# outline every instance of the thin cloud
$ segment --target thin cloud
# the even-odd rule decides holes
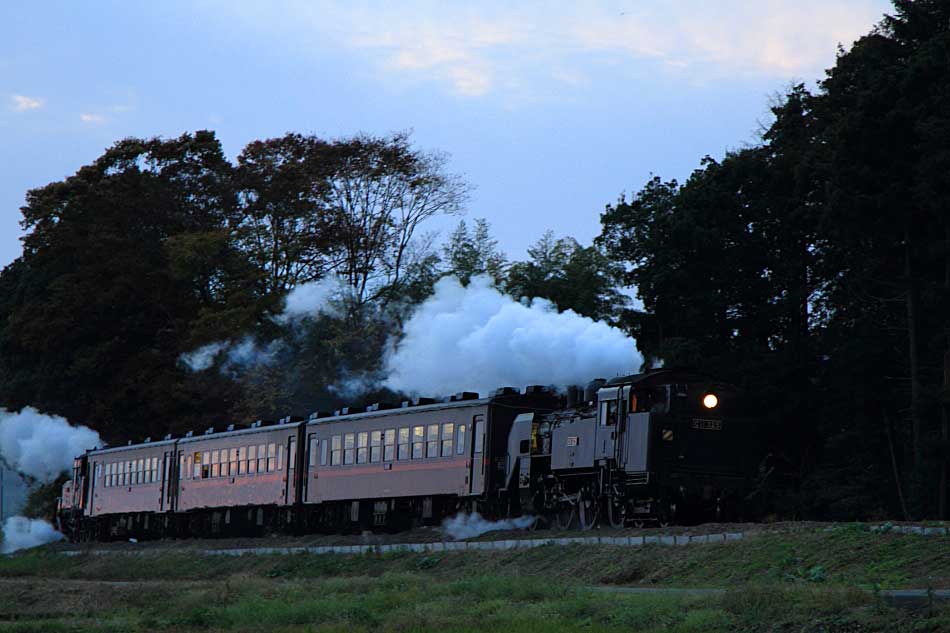
[[[286,1],[279,10],[264,12],[250,4],[234,3],[217,7],[257,29],[282,32],[359,52],[379,71],[381,77],[442,82],[458,95],[471,97],[516,88],[530,90],[553,80],[567,86],[581,86],[596,64],[652,63],[658,72],[689,73],[700,79],[749,74],[786,79],[819,76],[824,68],[833,65],[837,44],[848,45],[872,27],[890,6],[883,0],[802,0],[794,3],[777,0],[724,0],[713,4],[693,1],[650,3],[630,7],[604,3],[506,5],[488,3],[473,5],[416,3],[366,6],[356,3]],[[570,68],[570,73],[550,70]]]
[[[100,124],[105,122],[106,118],[100,114],[90,113],[80,113],[80,119],[83,123],[90,124]]]
[[[12,95],[11,100],[13,110],[17,112],[23,112],[40,109],[44,106],[45,100],[41,98],[25,96],[26,95]]]

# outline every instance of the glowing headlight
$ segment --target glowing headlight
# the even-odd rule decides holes
[[[715,408],[718,404],[718,397],[714,394],[711,393],[704,396],[702,402],[707,409],[711,409]]]

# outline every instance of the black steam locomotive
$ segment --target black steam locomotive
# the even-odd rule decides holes
[[[544,387],[501,388],[487,398],[465,392],[439,402],[429,399],[312,414],[308,419],[287,417],[274,424],[255,423],[248,428],[208,429],[204,434],[88,451],[75,460],[72,479],[64,484],[58,515],[61,528],[73,539],[147,538],[255,534],[274,531],[401,529],[419,523],[436,523],[458,511],[477,512],[489,517],[535,515],[539,526],[589,529],[600,521],[615,526],[741,518],[744,500],[752,492],[762,454],[755,424],[740,412],[737,389],[690,370],[661,369],[569,389],[561,396]]]

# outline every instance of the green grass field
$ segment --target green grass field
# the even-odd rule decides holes
[[[759,535],[738,543],[676,547],[549,546],[528,550],[349,556],[315,555],[208,557],[165,550],[140,556],[119,555],[66,557],[41,550],[0,560],[0,631],[507,631],[823,631],[950,631],[950,608],[940,604],[911,611],[889,607],[872,588],[950,587],[950,539],[870,533],[857,526],[841,526],[830,531]],[[723,587],[727,592],[716,595],[616,593],[612,587]]]

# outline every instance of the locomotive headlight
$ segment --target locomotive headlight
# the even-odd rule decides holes
[[[703,405],[708,409],[712,409],[716,407],[719,402],[718,398],[715,394],[709,393],[704,396],[702,400]]]

